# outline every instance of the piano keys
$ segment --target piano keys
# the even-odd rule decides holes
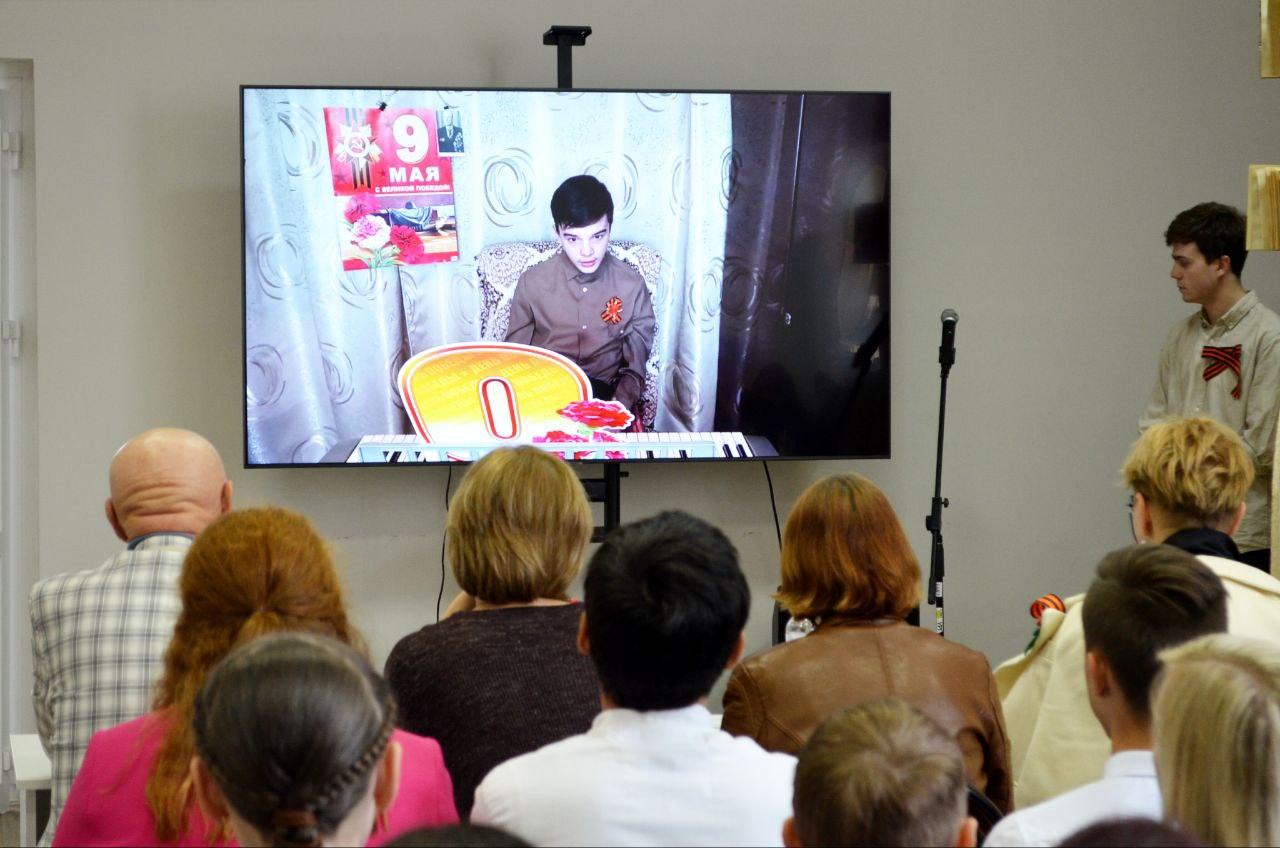
[[[643,433],[614,433],[615,442],[590,442],[539,443],[532,446],[582,460],[607,460],[606,451],[621,452],[626,460],[744,459],[777,457],[776,451],[766,438],[736,432],[669,433],[647,432]],[[341,441],[321,460],[328,463],[369,464],[412,464],[475,461],[496,446],[492,443],[450,444],[426,443],[415,434],[373,435]]]

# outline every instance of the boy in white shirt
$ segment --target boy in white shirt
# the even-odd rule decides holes
[[[1195,557],[1173,546],[1139,544],[1107,554],[1098,567],[1096,577],[1085,596],[1082,619],[1085,648],[1084,672],[1091,708],[1111,741],[1112,754],[1106,762],[1101,779],[1012,814],[997,824],[984,844],[988,846],[1056,845],[1079,829],[1104,820],[1127,817],[1162,818],[1163,811],[1152,751],[1150,691],[1160,667],[1158,652],[1206,634],[1225,632],[1227,625],[1227,594],[1220,577]]]
[[[585,581],[585,607],[578,637],[578,648],[594,661],[601,684],[602,711],[589,731],[503,763],[490,772],[478,788],[471,822],[501,827],[536,845],[781,845],[782,824],[790,815],[795,758],[762,750],[753,740],[732,737],[718,729],[704,704],[717,676],[741,657],[750,595],[733,546],[717,528],[682,512],[668,512],[620,528],[608,537],[591,559]]]

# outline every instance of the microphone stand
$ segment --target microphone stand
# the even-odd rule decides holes
[[[943,341],[939,349],[939,361],[941,368],[940,402],[936,458],[935,484],[930,513],[925,519],[925,526],[932,536],[928,593],[926,601],[935,605],[935,630],[940,635],[945,635],[944,610],[944,592],[945,558],[943,538],[941,530],[943,509],[949,506],[949,500],[941,497],[941,487],[947,383],[949,372],[955,360],[954,341],[954,332],[958,317],[952,309],[943,311]]]

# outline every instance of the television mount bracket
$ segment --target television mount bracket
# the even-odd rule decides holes
[[[553,25],[543,36],[543,45],[557,46],[557,89],[572,89],[572,47],[585,45],[586,38],[592,33],[592,28],[588,26]]]

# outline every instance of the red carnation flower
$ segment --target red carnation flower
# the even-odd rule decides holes
[[[587,427],[620,430],[629,426],[635,418],[625,405],[617,401],[590,400],[571,403],[557,411],[559,415]]]
[[[378,211],[379,204],[373,195],[365,193],[351,196],[344,211],[344,217],[348,223],[353,223],[368,214]]]
[[[390,243],[399,250],[399,258],[405,262],[410,262],[419,258],[424,254],[424,247],[420,237],[413,227],[398,225],[391,228]]]

